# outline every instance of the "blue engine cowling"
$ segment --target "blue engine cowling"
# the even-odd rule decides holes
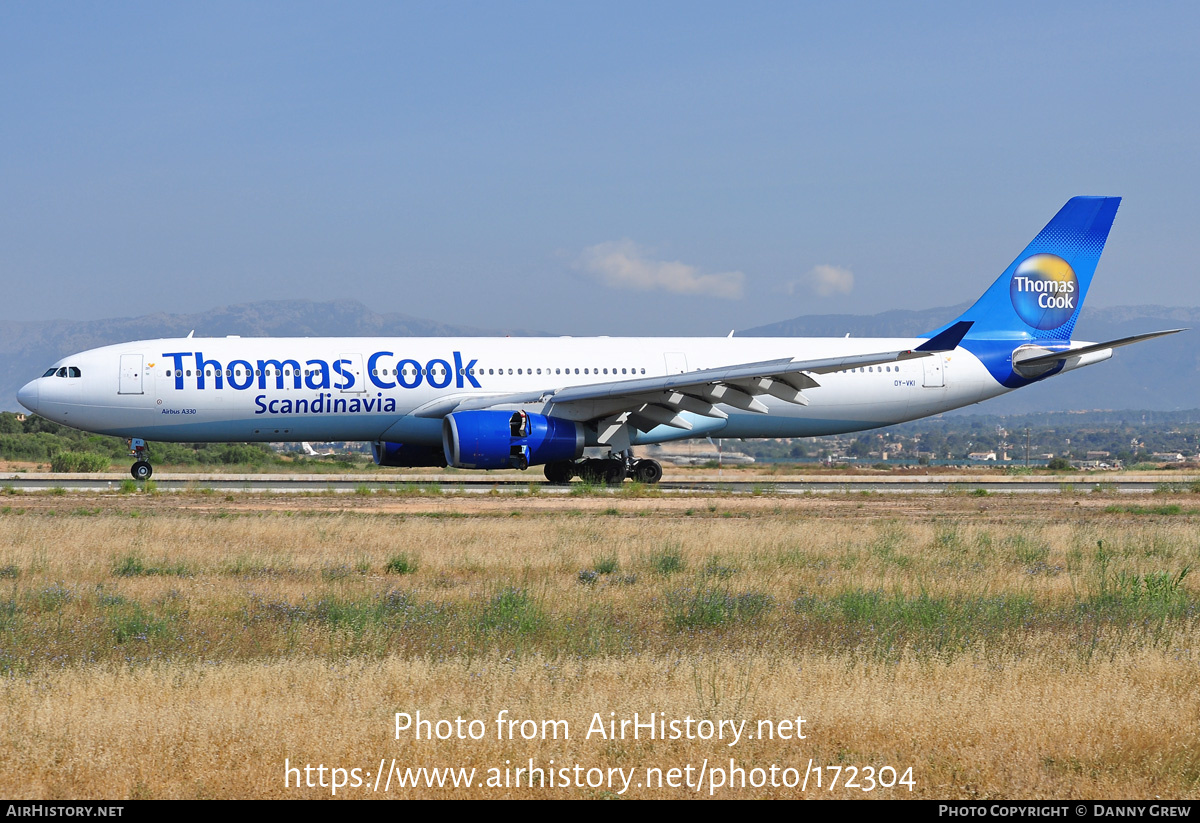
[[[575,459],[583,455],[585,436],[582,424],[557,418],[517,411],[482,410],[452,413],[443,420],[444,457],[449,466],[478,469],[519,468],[559,461]]]
[[[438,446],[405,444],[384,441],[371,443],[373,461],[378,465],[388,467],[445,467],[446,463],[443,449]]]

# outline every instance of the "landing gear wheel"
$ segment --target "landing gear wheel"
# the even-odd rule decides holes
[[[153,468],[149,462],[142,460],[135,462],[131,468],[131,474],[134,479],[142,481],[149,479],[153,472]]]
[[[579,467],[579,473],[584,482],[591,484],[600,484],[605,482],[605,475],[604,466],[607,461],[595,459],[585,459]]]
[[[646,484],[657,484],[661,479],[663,475],[663,470],[661,464],[654,460],[648,459],[642,459],[634,462],[633,473],[633,477],[639,482]]]
[[[575,467],[573,463],[569,461],[561,461],[546,464],[544,468],[544,472],[548,482],[555,485],[564,485],[569,483],[574,475],[575,471]]]
[[[624,482],[626,475],[624,461],[613,459],[603,461],[603,479],[606,484],[615,486],[620,485]]]

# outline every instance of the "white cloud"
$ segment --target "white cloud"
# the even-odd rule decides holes
[[[822,264],[814,267],[804,276],[787,284],[786,291],[790,294],[794,294],[803,285],[822,297],[829,297],[835,294],[849,294],[854,288],[854,275],[849,269],[831,265]]]
[[[650,259],[642,249],[629,239],[598,244],[585,249],[577,265],[610,287],[646,291],[656,290],[682,294],[701,295],[737,300],[743,296],[745,275],[741,271],[707,274],[703,274],[694,266],[677,261],[661,261]]]

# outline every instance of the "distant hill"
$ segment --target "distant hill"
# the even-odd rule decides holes
[[[1055,377],[1043,383],[965,409],[958,413],[1016,414],[1042,411],[1108,409],[1182,410],[1200,408],[1200,307],[1172,308],[1157,305],[1107,308],[1085,307],[1074,335],[1077,339],[1103,341],[1161,329],[1187,327],[1194,330],[1115,351],[1111,361]],[[739,332],[739,336],[890,336],[918,335],[947,323],[966,309],[965,305],[918,311],[890,311],[875,315],[821,315],[803,316]]]
[[[282,337],[367,336],[541,336],[540,332],[509,329],[485,329],[442,323],[396,313],[378,314],[357,301],[316,302],[299,300],[261,302],[223,307],[194,314],[160,314],[90,321],[0,321],[0,410],[21,411],[15,395],[19,388],[63,356],[95,347],[135,340],[185,336],[194,329],[198,336],[215,337],[234,334],[246,337],[273,336]]]

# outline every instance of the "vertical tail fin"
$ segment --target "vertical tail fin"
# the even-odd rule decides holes
[[[973,306],[955,321],[929,334],[935,335],[957,322],[968,321],[973,323],[967,337],[977,339],[1036,339],[1069,340],[1097,265],[1121,198],[1080,196],[1070,199],[1055,216]]]

